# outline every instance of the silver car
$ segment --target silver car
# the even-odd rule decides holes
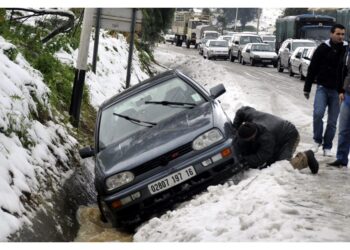
[[[253,66],[256,64],[268,65],[272,65],[277,68],[277,55],[274,50],[270,45],[263,43],[249,43],[243,48],[242,53],[242,64],[244,65],[247,63],[251,63],[249,64]]]
[[[228,42],[225,40],[208,40],[205,44],[203,48],[203,56],[204,58],[208,58],[208,60],[213,59],[222,58],[226,60],[228,59]]]

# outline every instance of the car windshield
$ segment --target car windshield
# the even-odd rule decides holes
[[[208,40],[211,39],[217,39],[219,37],[219,33],[215,33],[217,32],[213,33],[206,33],[204,38]]]
[[[318,28],[313,28],[305,29],[305,33],[304,37],[308,39],[320,41],[328,40],[330,31],[329,27],[316,27]]]
[[[210,47],[226,47],[228,46],[228,42],[226,41],[210,41],[209,46]]]
[[[276,37],[275,39],[275,36],[262,36],[263,41],[275,41]]]
[[[306,41],[302,42],[293,42],[292,45],[292,50],[293,52],[296,48],[301,47],[315,47],[316,45],[316,43],[311,41],[309,42]]]
[[[223,40],[230,41],[230,39],[233,37],[229,36],[226,36],[228,37],[222,37]]]
[[[178,77],[175,77],[135,94],[106,108],[102,111],[99,129],[99,146],[101,151],[108,146],[122,140],[131,135],[144,129],[149,129],[160,122],[185,110],[192,106],[199,105],[206,101],[202,95],[187,83]],[[159,105],[159,102],[164,102],[168,105]],[[171,102],[176,102],[172,106]],[[187,105],[178,105],[184,103]]]
[[[240,39],[240,44],[242,45],[250,43],[262,43],[262,41],[260,37],[256,36],[241,36]]]
[[[266,44],[260,44],[258,45],[252,45],[252,46],[251,50],[254,51],[274,51],[272,47],[270,45]]]

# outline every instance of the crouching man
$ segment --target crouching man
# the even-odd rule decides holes
[[[247,168],[257,168],[262,169],[272,164],[277,161],[284,160],[289,160],[294,169],[301,169],[309,167],[312,173],[315,174],[318,172],[319,166],[317,161],[314,156],[314,153],[310,150],[303,152],[299,152],[293,159],[293,155],[299,143],[300,139],[299,133],[293,124],[276,116],[266,113],[258,111],[253,108],[248,106],[244,106],[237,111],[233,121],[233,125],[237,131],[236,139],[234,142],[234,146],[236,150],[240,155],[240,163],[244,165]]]

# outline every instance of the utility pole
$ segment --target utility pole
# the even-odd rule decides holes
[[[236,8],[236,13],[235,20],[234,31],[238,31],[236,30],[237,28],[237,24],[238,12],[238,8]]]
[[[259,34],[260,19],[262,11],[262,9],[258,8],[257,13],[257,34]]]
[[[132,59],[134,43],[135,24],[136,20],[136,10],[134,7],[132,10],[132,19],[131,26],[130,43],[128,61],[127,71],[126,82],[126,88],[129,88],[130,84],[130,77],[131,71]]]

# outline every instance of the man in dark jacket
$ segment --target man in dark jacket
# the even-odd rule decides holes
[[[292,123],[270,114],[258,111],[253,108],[248,106],[244,106],[237,111],[232,125],[237,129],[237,135],[233,145],[240,156],[240,163],[251,168],[258,168],[260,169],[268,166],[277,161],[284,160],[289,160],[295,169],[302,169],[308,166],[310,167],[312,173],[316,174],[318,171],[318,163],[314,156],[313,152],[309,150],[305,152],[298,153],[296,157],[292,158],[300,139],[298,131]]]
[[[309,99],[312,84],[316,79],[317,87],[314,101],[313,124],[313,137],[314,143],[312,150],[316,153],[321,145],[323,145],[324,155],[327,156],[331,156],[332,143],[335,135],[337,122],[339,111],[339,103],[338,94],[341,89],[341,84],[340,79],[337,79],[337,72],[341,70],[340,64],[346,50],[347,43],[344,39],[345,29],[343,25],[339,24],[336,24],[331,27],[330,39],[319,45],[315,51],[311,60],[308,70],[308,72],[304,87],[304,96]],[[327,106],[328,108],[328,117],[326,130],[323,137],[323,119],[325,112]]]
[[[343,83],[344,83],[339,95],[339,99],[341,103],[339,118],[339,123],[338,144],[336,158],[334,162],[328,164],[329,166],[338,167],[346,167],[348,164],[348,157],[350,149],[350,57],[349,46],[342,62],[343,67],[339,77]]]

